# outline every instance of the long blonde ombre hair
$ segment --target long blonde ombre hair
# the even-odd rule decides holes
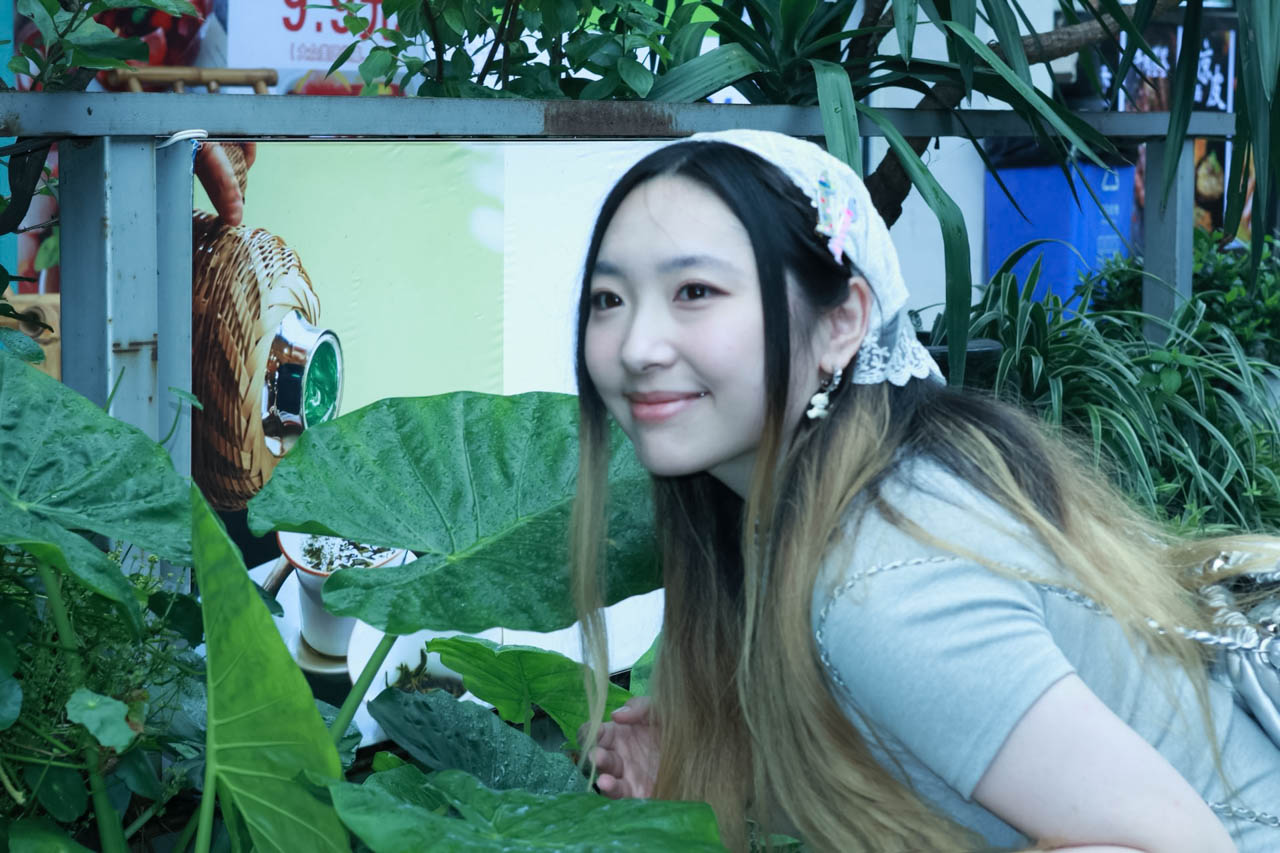
[[[785,435],[783,414],[790,381],[791,351],[820,313],[844,300],[853,266],[837,264],[814,233],[815,214],[804,195],[775,167],[747,151],[721,143],[694,142],[663,147],[634,166],[606,197],[589,247],[579,308],[577,363],[581,420],[579,481],[571,525],[574,592],[594,677],[589,685],[593,720],[602,718],[607,656],[600,610],[604,602],[608,443],[607,413],[583,360],[591,278],[604,232],[623,199],[637,186],[660,175],[684,176],[714,192],[743,222],[755,250],[764,316],[766,420],[746,501],[708,474],[654,478],[656,530],[665,590],[664,626],[653,685],[652,714],[660,732],[661,760],[655,797],[707,801],[715,808],[727,847],[746,848],[748,818],[767,828],[781,815],[813,848],[840,851],[975,850],[982,841],[927,805],[879,764],[837,703],[817,653],[809,610],[824,558],[852,514],[876,510],[920,539],[939,545],[884,503],[879,489],[902,459],[929,455],[1004,507],[1045,545],[1072,575],[1077,589],[1109,609],[1131,638],[1181,663],[1196,686],[1208,726],[1204,648],[1174,632],[1157,632],[1147,622],[1203,628],[1207,620],[1193,589],[1206,580],[1190,571],[1224,547],[1224,541],[1174,541],[1090,470],[1079,453],[1018,411],[997,401],[915,380],[904,386],[846,384],[834,395],[831,416]]]

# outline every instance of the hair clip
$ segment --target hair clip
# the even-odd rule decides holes
[[[846,207],[842,213],[839,222],[836,226],[830,240],[828,242],[828,247],[837,263],[842,262],[842,256],[844,245],[853,216],[852,211]]]
[[[829,238],[828,247],[837,263],[842,263],[844,246],[853,217],[853,212],[850,207],[842,203],[836,197],[827,172],[823,172],[818,181],[818,196],[817,200],[818,218],[817,232]]]

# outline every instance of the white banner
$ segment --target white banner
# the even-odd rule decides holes
[[[227,11],[227,65],[238,68],[261,67],[281,69],[281,87],[286,90],[307,70],[317,69],[323,73],[353,41],[353,35],[344,24],[345,13],[339,8],[339,0],[332,0],[332,10],[312,0],[232,0]],[[356,68],[374,45],[387,43],[375,32],[382,28],[394,28],[394,22],[388,24],[380,0],[376,0],[363,6],[362,14],[370,22],[362,34],[362,41],[342,67],[346,73],[354,78]]]

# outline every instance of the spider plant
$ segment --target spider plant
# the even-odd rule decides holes
[[[1092,293],[1088,284],[1067,303],[1052,294],[1042,302],[1031,297],[1042,271],[1038,261],[1021,284],[1009,271],[1017,252],[988,285],[972,314],[971,336],[999,339],[1004,349],[989,390],[998,398],[1018,403],[1092,447],[1096,463],[1108,468],[1118,485],[1159,516],[1182,529],[1207,530],[1229,528],[1273,530],[1280,526],[1280,418],[1264,387],[1272,366],[1249,356],[1230,329],[1222,323],[1206,322],[1206,304],[1193,299],[1165,322],[1136,311],[1088,309]],[[1141,334],[1145,320],[1158,322],[1169,332],[1166,342],[1155,345]]]

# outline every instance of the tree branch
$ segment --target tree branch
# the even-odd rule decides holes
[[[849,58],[868,58],[874,54],[883,34],[872,33],[853,39],[849,47]],[[868,28],[879,24],[881,17],[889,0],[867,0],[863,15],[857,28]]]
[[[500,86],[505,89],[508,81],[508,62],[510,50],[509,44],[513,35],[514,25],[519,9],[520,0],[511,0],[510,9],[510,22],[504,21],[504,27],[505,31],[499,75]]]
[[[423,0],[422,10],[433,46],[433,52],[435,56],[436,74],[436,83],[444,83],[444,46],[440,38],[434,15],[428,0]]]
[[[1097,19],[1042,33],[1024,36],[1021,42],[1029,64],[1042,63],[1074,53],[1107,37],[1107,31]],[[875,207],[890,227],[901,216],[902,206],[912,187],[910,179],[895,153],[890,150],[865,182]],[[918,104],[917,109],[954,109],[966,97],[963,88],[957,83],[937,83]],[[1180,6],[1181,0],[1158,0],[1152,14],[1153,19]],[[928,137],[914,137],[907,140],[918,155],[924,152],[932,139]],[[1118,29],[1116,21],[1111,16],[1103,16],[1109,28]],[[990,47],[999,55],[1004,55],[998,44],[992,43]]]
[[[502,19],[495,29],[495,40],[476,80],[482,85],[490,72],[498,50],[503,45],[505,35],[507,31],[515,0],[506,0],[504,7]]]

